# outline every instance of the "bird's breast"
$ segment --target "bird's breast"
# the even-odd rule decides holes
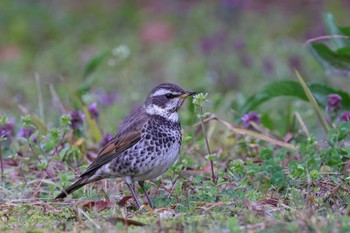
[[[144,163],[139,166],[138,174],[135,173],[134,180],[147,180],[155,178],[165,173],[176,160],[180,151],[182,134],[181,136],[181,129],[179,123],[176,123],[162,120],[162,117],[148,123],[144,130],[144,134],[140,143],[140,158],[145,159]]]
[[[141,140],[125,151],[112,161],[111,165],[109,167],[113,174],[112,176],[122,177],[123,176],[131,176],[135,181],[144,180],[149,180],[158,177],[168,170],[170,167],[176,160],[180,151],[181,143],[181,131],[180,124],[168,121],[164,121],[161,117],[148,121],[141,130]]]

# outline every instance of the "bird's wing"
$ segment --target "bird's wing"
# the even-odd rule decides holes
[[[98,156],[94,162],[90,164],[90,166],[82,173],[80,177],[82,177],[96,171],[97,169],[106,164],[118,156],[124,151],[136,144],[141,138],[141,131],[148,118],[147,114],[145,114],[143,108],[140,108],[132,114],[125,119],[121,124],[119,128],[118,132],[114,138],[101,149]]]

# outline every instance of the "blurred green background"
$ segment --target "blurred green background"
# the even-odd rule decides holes
[[[150,89],[160,82],[168,81],[178,83],[184,88],[208,92],[212,111],[225,117],[232,117],[232,111],[243,103],[247,98],[269,82],[276,80],[295,79],[293,68],[297,68],[308,82],[325,82],[337,88],[349,83],[343,77],[327,76],[322,68],[315,60],[305,45],[308,39],[326,34],[322,20],[322,14],[327,11],[332,12],[340,24],[349,23],[349,0],[315,1],[310,0],[282,1],[225,0],[215,1],[184,0],[146,1],[75,1],[61,0],[47,1],[1,0],[0,5],[0,107],[1,113],[18,119],[22,113],[17,107],[19,103],[39,115],[38,98],[44,100],[43,104],[46,122],[56,123],[61,113],[58,108],[57,99],[53,98],[54,89],[67,111],[72,110],[71,102],[73,94],[83,83],[88,83],[89,88],[82,96],[87,105],[96,101],[100,110],[101,127],[108,132],[113,132],[120,119],[128,113],[137,104],[142,102]],[[114,50],[111,56],[104,60],[89,77],[84,77],[84,71],[89,61],[105,51]],[[287,99],[272,101],[261,106],[259,112],[284,112],[288,105],[284,105],[276,110],[275,105]],[[38,87],[42,93],[42,97],[38,96]],[[87,82],[90,77],[94,82]]]

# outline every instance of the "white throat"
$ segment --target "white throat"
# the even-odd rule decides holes
[[[173,122],[178,122],[179,117],[177,111],[169,113],[167,110],[163,109],[156,105],[152,104],[146,107],[145,108],[147,113],[151,115],[158,115],[163,117]]]

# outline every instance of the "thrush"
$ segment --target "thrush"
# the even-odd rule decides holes
[[[125,178],[125,181],[139,209],[141,205],[134,190],[134,181],[137,181],[145,194],[150,206],[155,208],[144,186],[144,181],[158,177],[167,171],[174,163],[178,157],[180,151],[182,136],[178,112],[179,109],[183,104],[186,98],[194,94],[194,91],[185,91],[177,85],[172,83],[162,83],[154,88],[147,97],[143,105],[136,110],[122,121],[116,134],[100,151],[97,157],[80,176],[78,180],[58,195],[55,199],[64,198],[71,193],[87,184],[108,178]]]

